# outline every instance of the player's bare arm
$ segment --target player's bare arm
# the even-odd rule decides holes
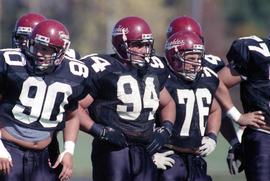
[[[228,67],[224,67],[219,73],[220,80],[221,80],[218,88],[215,95],[217,99],[220,103],[228,116],[239,124],[243,126],[252,125],[250,126],[259,127],[265,125],[263,113],[262,111],[256,111],[244,114],[242,114],[235,108],[231,97],[229,92],[229,88],[230,88],[237,84],[241,82],[241,77],[237,72],[232,70]]]

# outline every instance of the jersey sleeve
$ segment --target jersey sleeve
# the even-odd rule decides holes
[[[94,99],[98,96],[99,92],[100,83],[98,79],[106,68],[106,63],[100,61],[106,61],[103,59],[99,59],[102,57],[89,55],[82,58],[81,61],[83,61],[85,63],[89,70],[89,75],[86,81],[86,86],[87,91],[86,92],[90,94]],[[94,60],[93,58],[94,56]]]
[[[224,59],[223,61],[220,57],[210,54],[206,54],[204,57],[204,66],[208,67],[216,72],[220,71],[225,65]]]
[[[73,58],[79,60],[81,57],[78,51],[77,51],[73,49],[68,49],[65,54],[67,56],[71,58]]]
[[[165,86],[165,84],[167,80],[169,75],[169,71],[166,60],[164,57],[157,56],[153,56],[151,59],[151,61],[150,65],[153,69],[154,72],[158,77],[160,85],[159,84],[160,88],[160,92]]]
[[[4,56],[3,55],[3,51],[0,50],[0,94],[2,95],[4,94],[5,84],[5,76],[7,68],[7,66],[5,62]]]
[[[4,52],[0,50],[0,76],[3,76],[5,73],[6,69],[6,65],[3,53]]]
[[[231,67],[241,75],[246,77],[248,73],[247,69],[248,69],[249,54],[248,47],[246,44],[245,40],[237,40],[233,42],[226,56],[229,63]]]

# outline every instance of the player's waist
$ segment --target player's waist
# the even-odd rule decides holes
[[[176,146],[177,145],[166,144],[165,147],[175,151],[175,152],[180,153],[190,154],[199,155],[199,150],[196,148],[188,148]]]
[[[265,124],[267,125],[261,126],[260,128],[252,127],[254,126],[249,126],[250,128],[255,130],[260,131],[265,133],[270,134],[270,125]]]
[[[1,136],[3,140],[6,140],[24,148],[29,149],[37,150],[41,150],[47,147],[51,141],[51,137],[49,137],[43,140],[37,141],[26,141],[18,139],[10,134],[4,129],[2,127],[1,132]]]

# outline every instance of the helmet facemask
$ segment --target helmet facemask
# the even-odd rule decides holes
[[[153,46],[154,40],[152,39],[145,39],[145,40],[127,41],[125,41],[125,47],[127,54],[128,60],[134,67],[139,68],[143,68],[148,64],[147,59],[152,56],[154,51]]]
[[[173,71],[178,74],[184,77],[185,80],[190,81],[194,81],[199,73],[201,72],[202,68],[202,62],[204,54],[204,51],[199,49],[187,50],[182,53],[179,52],[177,48],[175,48],[176,53],[173,55],[171,64],[170,66]]]
[[[22,49],[26,48],[27,44],[27,41],[32,31],[32,28],[30,27],[18,27],[16,31],[13,32],[12,41],[12,47],[15,48],[22,48]]]
[[[39,41],[37,37],[34,41],[29,41],[29,48],[27,52],[27,55],[31,57],[33,62],[32,63],[36,71],[34,72],[38,73],[38,72],[42,73],[51,72],[53,69],[54,71],[55,66],[59,65],[62,61],[64,57],[65,51],[67,49],[62,49],[61,47],[57,47],[46,43],[43,42],[45,41]]]

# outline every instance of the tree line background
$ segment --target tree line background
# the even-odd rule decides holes
[[[265,37],[268,36],[270,24],[270,15],[269,11],[270,3],[268,0],[168,0],[85,0],[0,0],[0,48],[11,48],[11,36],[16,20],[25,13],[30,12],[38,12],[49,18],[57,19],[67,26],[71,36],[71,47],[77,50],[82,56],[93,53],[112,53],[111,34],[112,28],[117,21],[123,17],[133,15],[142,17],[148,22],[152,30],[155,40],[155,47],[157,54],[163,55],[167,26],[174,17],[185,15],[192,16],[199,21],[203,29],[206,48],[207,53],[210,53],[220,57],[226,61],[226,54],[233,40],[239,37],[244,36],[256,35]],[[75,176],[85,175],[91,177],[91,170],[90,155],[91,148],[88,135],[83,135],[79,135],[85,139],[80,139],[75,156]],[[209,157],[209,167],[210,173],[215,175],[214,180],[228,180],[228,172],[225,161],[228,146],[227,143],[221,140],[221,144],[219,144],[216,151]],[[237,87],[231,90],[233,98],[240,107],[238,89]],[[243,175],[240,175],[237,179],[243,179]]]

